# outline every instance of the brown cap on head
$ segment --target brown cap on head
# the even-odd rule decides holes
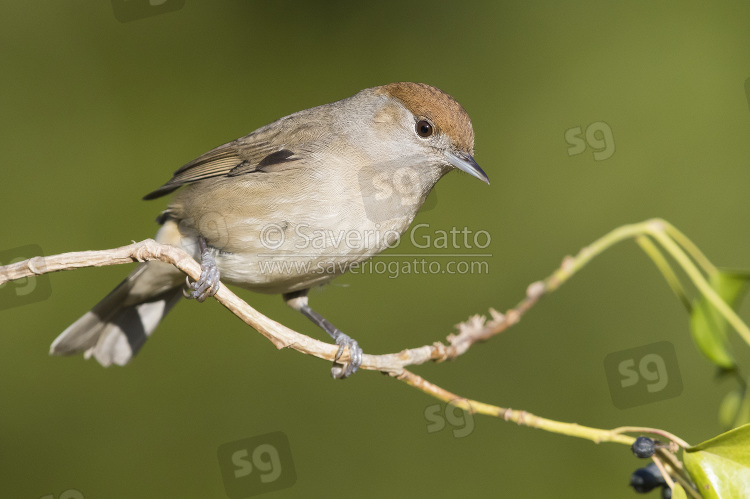
[[[401,101],[408,110],[418,117],[425,117],[430,119],[438,131],[449,136],[458,149],[473,155],[474,139],[474,133],[470,118],[462,106],[448,94],[434,87],[423,83],[397,82],[377,87],[376,92],[387,94]]]

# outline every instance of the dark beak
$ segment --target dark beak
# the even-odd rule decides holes
[[[486,174],[476,162],[471,155],[462,151],[447,151],[445,155],[448,161],[457,168],[489,184],[489,180]]]

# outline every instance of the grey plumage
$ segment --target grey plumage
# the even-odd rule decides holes
[[[474,133],[468,114],[452,97],[426,84],[396,83],[364,90],[347,99],[291,114],[236,140],[213,149],[178,169],[170,180],[143,199],[154,199],[180,189],[158,220],[162,225],[155,240],[182,248],[201,261],[205,276],[197,283],[191,283],[192,297],[202,301],[219,287],[218,280],[258,292],[282,294],[286,302],[310,318],[334,338],[341,350],[349,346],[352,360],[345,371],[332,371],[344,377],[357,370],[362,355],[357,343],[339,331],[307,305],[307,290],[326,283],[355,265],[390,247],[407,229],[436,182],[447,173],[458,168],[488,183],[487,177],[473,159]],[[179,300],[185,276],[171,266],[157,261],[140,265],[102,301],[62,333],[51,345],[51,354],[64,355],[80,352],[96,358],[102,365],[125,364],[135,355],[160,321]],[[274,267],[277,262],[299,265]]]

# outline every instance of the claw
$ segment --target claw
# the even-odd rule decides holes
[[[204,302],[207,298],[215,295],[218,291],[220,287],[220,272],[211,252],[204,240],[200,241],[202,250],[201,257],[201,276],[198,281],[192,282],[186,277],[188,291],[183,290],[184,296],[189,299],[194,299],[200,302]]]
[[[185,276],[186,283],[185,285],[186,287],[182,289],[183,296],[188,299],[191,299],[191,294],[189,293],[188,292],[186,288],[192,288],[192,284],[190,280],[189,276]]]
[[[344,352],[345,348],[349,347],[350,357],[350,361],[344,366],[339,365],[334,365],[331,370],[332,377],[336,379],[342,379],[348,377],[357,371],[361,364],[363,352],[356,340],[352,339],[347,335],[339,331],[335,339],[335,343],[340,346],[334,359],[334,363],[336,364]]]

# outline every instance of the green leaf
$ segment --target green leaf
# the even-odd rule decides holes
[[[750,422],[750,393],[742,387],[739,387],[727,393],[721,403],[719,409],[719,424],[726,430],[746,424]]]
[[[687,499],[687,495],[684,489],[679,483],[675,483],[675,487],[672,490],[672,499]]]
[[[740,387],[726,394],[719,407],[719,422],[722,428],[726,430],[733,428],[739,414],[743,399],[743,389]]]
[[[734,424],[737,426],[746,425],[744,424],[750,423],[750,398],[749,394],[745,391],[743,400],[736,419]]]
[[[725,433],[685,450],[683,457],[686,467],[703,498],[737,498],[746,497],[750,488],[750,425],[746,425]]]
[[[735,362],[729,351],[727,336],[728,323],[720,312],[703,296],[702,296],[694,302],[690,322],[692,336],[700,350],[713,362],[720,367],[731,370],[735,368]],[[736,310],[742,296],[750,283],[750,273],[746,272],[716,271],[709,276],[709,284],[729,306]]]

